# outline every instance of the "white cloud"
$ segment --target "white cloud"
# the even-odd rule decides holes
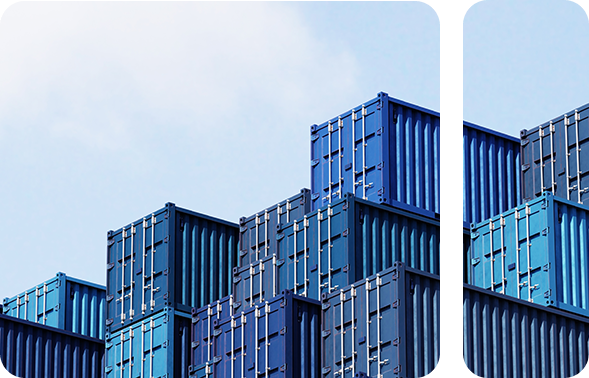
[[[299,13],[290,5],[265,3],[84,3],[19,3],[7,11],[0,26],[0,44],[5,52],[0,59],[0,101],[6,105],[0,108],[0,119],[18,119],[17,127],[50,127],[56,138],[63,137],[103,148],[124,148],[140,141],[144,123],[138,125],[137,116],[164,123],[168,129],[178,128],[186,135],[210,136],[213,128],[246,134],[251,125],[236,124],[246,113],[276,113],[275,119],[288,119],[313,103],[313,98],[328,98],[330,93],[352,90],[357,75],[355,60],[350,51],[333,51],[327,43],[317,41]],[[269,129],[278,126],[275,121],[264,126]],[[3,121],[5,129],[11,125]]]

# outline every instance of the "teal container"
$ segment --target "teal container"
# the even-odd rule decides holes
[[[4,314],[36,323],[69,331],[88,337],[104,339],[105,325],[106,287],[93,283],[66,276],[66,274],[59,272],[55,277],[10,298],[5,298],[3,302],[3,310]]]

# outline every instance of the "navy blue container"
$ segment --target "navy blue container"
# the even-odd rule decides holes
[[[199,307],[228,295],[231,289],[232,269],[237,266],[239,231],[239,225],[177,207],[169,202],[165,207],[116,231],[108,231],[107,263],[107,305],[106,309],[107,325],[114,331],[159,312],[165,307],[171,307],[189,314],[193,307]]]
[[[408,268],[402,263],[395,263],[393,267],[332,293],[323,295],[322,304],[322,340],[321,357],[322,375],[327,378],[334,377],[420,377],[429,374],[435,367],[440,356],[439,339],[439,307],[440,293],[439,276],[428,274],[415,269]]]
[[[213,358],[210,364],[213,377],[241,378],[257,378],[261,376],[281,377],[296,378],[300,377],[321,378],[320,364],[321,306],[319,302],[295,295],[291,292],[285,291],[278,296],[263,304],[218,321],[214,320]],[[196,365],[191,370],[196,371]]]
[[[239,266],[245,266],[267,256],[275,254],[276,250],[276,240],[277,226],[288,223],[296,219],[300,219],[305,215],[310,212],[310,189],[301,189],[300,193],[262,211],[248,217],[242,217],[240,220],[240,239]]]
[[[5,315],[0,315],[0,359],[3,365],[9,373],[22,378],[52,377],[69,378],[98,378],[103,377],[104,358],[105,354],[104,340],[93,338],[56,328]]]
[[[236,303],[248,307],[257,301],[266,300],[286,289],[291,290],[296,294],[319,300],[322,293],[328,293],[348,285],[392,266],[395,261],[401,261],[412,267],[435,274],[439,273],[439,220],[357,198],[348,192],[342,198],[293,222],[282,226],[278,234],[277,254],[246,266],[234,269],[233,292]]]
[[[463,219],[465,228],[470,228],[471,223],[477,223],[490,218],[514,207],[521,203],[520,150],[520,139],[475,125],[464,121],[463,134],[463,160],[464,164],[463,173]]]
[[[471,251],[471,240],[470,229],[464,228],[463,231],[463,283],[467,283],[471,282],[470,274],[471,272],[471,258],[472,260]]]
[[[316,210],[342,197],[349,192],[363,199],[416,211],[428,216],[434,216],[440,212],[439,183],[439,113],[389,97],[386,93],[382,92],[373,99],[341,115],[319,125],[311,125],[311,176],[312,210]]]
[[[530,130],[522,130],[520,134],[521,139],[522,161],[521,172],[523,188],[523,200],[527,202],[547,192],[551,193],[556,196],[589,206],[589,103]]]
[[[212,370],[209,362],[197,366],[191,366],[190,369],[190,377],[193,378],[204,378],[211,377],[212,375]]]

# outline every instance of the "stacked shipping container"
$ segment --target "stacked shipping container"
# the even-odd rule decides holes
[[[570,376],[579,372],[587,362],[587,323],[589,318],[588,267],[589,197],[585,198],[588,167],[589,156],[583,148],[589,141],[589,104],[530,130],[521,130],[521,188],[523,201],[471,223],[469,255],[465,257],[465,268],[469,282],[488,291],[465,290],[465,315],[469,313],[469,321],[465,318],[465,359],[470,369],[478,375],[491,376]],[[560,309],[583,316],[565,315],[551,308]],[[521,355],[527,356],[527,361],[518,361]],[[506,184],[506,180],[498,180],[499,185]]]
[[[74,312],[104,306],[106,332],[101,367],[105,376],[232,377],[282,376],[287,377],[419,377],[434,370],[439,354],[439,114],[379,93],[376,98],[311,129],[311,188],[234,224],[169,205],[108,235],[106,295],[100,303],[77,298],[73,290]],[[589,310],[585,265],[587,225],[584,191],[583,145],[589,138],[588,106],[522,135],[522,142],[509,136],[465,122],[463,135],[464,163],[464,279],[491,290],[487,291],[464,285],[465,359],[471,371],[487,376],[569,376],[581,370],[587,359],[587,318],[536,305],[543,304],[586,315]],[[54,306],[50,283],[34,289],[35,311],[31,311],[33,291],[5,301],[6,309],[15,316],[50,323],[61,308]],[[76,317],[56,325],[95,335],[104,336],[105,329],[87,325]],[[0,354],[15,369],[23,371],[12,348],[1,347]],[[499,354],[500,343],[517,334],[514,348]],[[573,199],[582,205],[550,196],[547,191]],[[542,375],[528,363],[530,356],[541,367]],[[522,191],[530,202],[520,207]],[[21,344],[15,354],[20,362],[23,348]],[[524,300],[510,298],[492,291],[513,295]],[[539,361],[550,352],[553,359]],[[547,333],[546,327],[561,331]],[[538,346],[537,337],[547,341]]]

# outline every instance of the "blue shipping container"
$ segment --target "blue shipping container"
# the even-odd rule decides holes
[[[233,267],[237,266],[239,230],[239,225],[177,207],[169,202],[165,207],[116,231],[109,231],[108,236],[107,261],[107,325],[114,331],[159,312],[165,307],[173,307],[189,314],[193,307],[201,307],[230,293]]]
[[[558,308],[583,315],[589,316],[589,247],[588,243],[589,225],[589,208],[546,193],[540,197],[506,212],[487,221],[474,225],[471,230],[472,245],[471,276],[473,285],[539,304]]]
[[[142,319],[111,333],[107,333],[105,346],[106,352],[104,372],[106,378],[133,377],[150,377],[185,378],[189,376],[190,356],[190,315],[175,310],[171,307],[165,307],[162,311],[147,318]]]
[[[405,262],[409,266],[435,274],[439,273],[439,221],[413,213],[359,199],[350,193],[346,193],[342,198],[282,227],[278,234],[277,254],[244,267],[235,269],[233,292],[236,303],[249,307],[257,301],[266,300],[286,289],[291,290],[296,294],[319,300],[322,294],[331,292],[390,267],[397,261]]]
[[[245,266],[267,256],[272,255],[276,253],[276,239],[277,227],[281,224],[286,224],[296,219],[300,219],[305,215],[310,212],[310,189],[301,189],[300,193],[285,200],[271,207],[248,217],[242,217],[240,220],[240,241],[239,266]]]
[[[215,329],[213,335],[213,358],[211,362],[212,376],[230,378],[256,378],[262,376],[296,378],[300,377],[321,378],[319,362],[321,315],[321,306],[319,302],[295,295],[286,290],[278,296],[263,304],[213,323]]]
[[[234,308],[233,296],[230,295],[199,309],[192,309],[191,340],[191,366],[195,367],[204,364],[213,359],[213,336],[215,329],[213,325],[213,321],[219,321],[234,315],[233,306]]]
[[[190,372],[189,370],[190,376],[192,378],[204,378],[211,377],[212,375],[212,371],[211,364],[207,362],[198,366],[190,366]]]
[[[69,378],[99,378],[103,376],[104,356],[104,340],[92,338],[75,333],[5,315],[0,315],[0,359],[3,365],[10,374],[24,378],[50,377]]]
[[[484,377],[544,378],[561,378],[574,376],[583,370],[588,360],[589,332],[589,318],[583,317],[520,300],[468,285],[464,285],[463,298],[464,321],[463,326],[464,347],[463,351],[465,363],[474,374]]]
[[[105,325],[106,287],[70,277],[60,272],[54,277],[11,298],[5,298],[3,302],[3,313],[10,316],[49,326],[58,328],[94,338],[104,339]]]
[[[545,192],[549,192],[557,196],[589,206],[589,103],[577,109],[529,130],[522,130],[520,134],[521,139],[522,161],[521,172],[523,188],[523,201],[529,201]]]
[[[414,269],[406,268],[405,264],[397,262],[390,268],[340,290],[323,296],[321,365],[323,377],[415,377],[425,376],[434,369],[439,358],[439,301],[440,297],[439,276],[433,275]]]
[[[373,99],[322,124],[311,126],[311,176],[312,210],[318,209],[350,192],[363,199],[418,211],[427,216],[434,216],[440,212],[439,183],[439,113],[389,97],[386,93],[381,92]]]
[[[464,227],[470,228],[471,223],[477,223],[490,218],[521,204],[520,149],[520,139],[510,136],[466,122],[464,122],[463,133],[463,215]]]

